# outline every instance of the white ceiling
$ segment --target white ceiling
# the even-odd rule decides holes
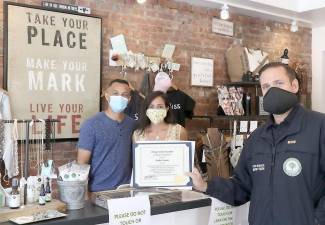
[[[216,8],[220,9],[223,4],[226,3],[228,4],[230,13],[232,11],[237,13],[254,17],[259,17],[289,23],[295,18],[298,22],[298,26],[316,27],[320,27],[325,26],[325,0],[177,0],[175,1],[186,2],[190,4],[212,8]]]

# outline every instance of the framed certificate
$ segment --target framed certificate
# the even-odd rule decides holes
[[[175,142],[138,142],[133,145],[133,166],[134,170],[132,179],[134,187],[191,187],[192,183],[189,177],[184,175],[187,172],[192,171],[193,163],[194,142],[190,141],[179,141]]]

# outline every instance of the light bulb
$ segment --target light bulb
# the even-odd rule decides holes
[[[290,31],[293,32],[297,32],[298,30],[298,25],[296,20],[293,20],[291,24]]]
[[[146,2],[146,0],[137,0],[137,3],[142,4]]]
[[[229,11],[228,10],[229,8],[227,4],[224,4],[221,11],[220,16],[221,19],[226,20],[229,18]]]

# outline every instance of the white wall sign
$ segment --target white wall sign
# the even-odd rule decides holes
[[[110,37],[112,47],[114,51],[116,51],[118,53],[122,54],[126,54],[128,52],[124,36],[125,35],[121,34],[116,36],[115,36],[111,38]]]
[[[114,199],[108,200],[109,221],[109,225],[127,225],[131,224],[138,225],[150,225],[151,214],[151,210],[150,205],[149,196],[135,196],[137,197],[124,198]]]
[[[162,58],[171,59],[174,52],[176,46],[171,44],[165,44],[164,49],[162,54]]]
[[[212,32],[221,34],[229,36],[233,36],[233,32],[234,30],[233,26],[233,22],[231,22],[215,18],[213,18],[212,21]]]
[[[100,111],[101,55],[102,18],[58,11],[51,9],[5,1],[4,9],[5,13],[4,52],[4,88],[8,91],[11,101],[11,107],[13,118],[24,119],[55,119],[60,120],[56,125],[56,137],[61,139],[78,138],[80,126],[85,119]],[[32,129],[33,134],[39,134],[39,129]]]
[[[212,59],[200,58],[192,57],[191,68],[191,85],[194,86],[209,86],[209,87],[213,86],[213,65],[214,63]]]

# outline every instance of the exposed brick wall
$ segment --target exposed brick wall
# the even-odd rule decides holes
[[[306,97],[308,106],[310,106],[311,86],[311,28],[300,28],[296,34],[289,31],[290,25],[262,19],[239,15],[231,13],[230,21],[234,22],[235,28],[234,38],[220,35],[211,32],[211,24],[213,16],[219,16],[218,10],[194,6],[169,0],[152,0],[143,5],[139,5],[132,0],[56,0],[56,2],[86,6],[92,8],[92,14],[103,17],[103,57],[102,62],[103,68],[102,83],[104,87],[111,79],[120,77],[120,68],[108,67],[108,51],[110,47],[109,37],[124,33],[128,48],[134,52],[141,52],[147,55],[160,56],[165,43],[175,44],[176,48],[173,59],[181,65],[181,70],[174,73],[174,82],[179,88],[187,93],[196,100],[195,115],[215,115],[217,107],[217,96],[215,88],[190,87],[190,63],[193,56],[214,59],[214,83],[219,84],[229,81],[226,69],[225,52],[233,42],[235,38],[241,38],[244,45],[250,48],[259,48],[269,53],[271,60],[276,60],[281,56],[284,48],[288,48],[291,61],[299,61],[307,64],[307,93],[303,93]],[[56,143],[54,158],[58,166],[76,157],[76,143]],[[128,78],[137,89],[142,81],[143,71],[135,72],[129,69]],[[37,5],[41,5],[42,0],[16,0],[15,2]],[[0,81],[2,85],[2,69],[3,47],[0,47]],[[203,125],[200,121],[195,121],[187,127],[193,129],[198,126],[207,126],[205,121]],[[0,4],[0,26],[3,31],[3,5]],[[2,44],[3,32],[0,32],[0,40]],[[191,136],[195,136],[192,131]]]

